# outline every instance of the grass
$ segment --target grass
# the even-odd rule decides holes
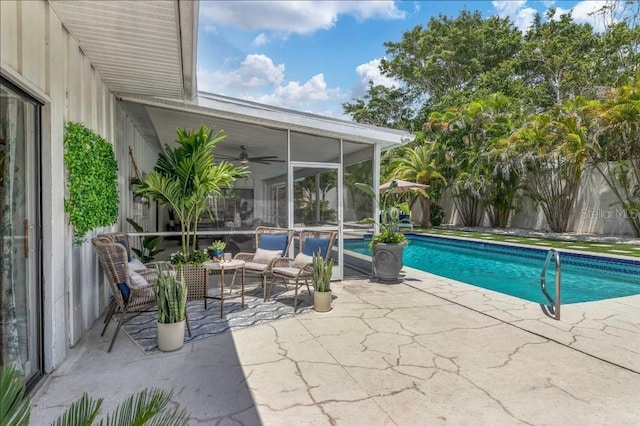
[[[576,251],[606,254],[617,256],[627,256],[640,258],[640,245],[636,245],[628,243],[602,243],[578,240],[571,240],[530,236],[523,236],[499,233],[499,231],[473,231],[445,228],[433,228],[429,229],[416,227],[415,232],[434,235],[449,236],[454,236],[482,240],[504,242],[519,244],[542,248],[551,248],[572,250]]]

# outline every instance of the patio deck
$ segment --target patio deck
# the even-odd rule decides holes
[[[545,317],[538,305],[405,267],[404,283],[394,285],[371,283],[364,277],[353,277],[334,285],[334,309],[328,314],[312,313],[207,339],[187,346],[175,353],[146,355],[122,332],[110,354],[105,351],[110,338],[99,336],[101,321],[97,322],[80,344],[71,350],[64,364],[48,377],[32,397],[32,424],[49,424],[85,391],[94,397],[104,397],[103,415],[110,411],[127,396],[146,387],[174,388],[174,400],[189,410],[193,424],[243,424],[247,425],[348,424],[384,425],[401,424],[637,424],[640,414],[640,296],[564,306],[562,322]]]

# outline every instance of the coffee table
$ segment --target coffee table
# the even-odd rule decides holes
[[[234,298],[241,297],[241,307],[244,308],[245,275],[245,261],[234,259],[232,260],[215,262],[213,261],[207,261],[203,263],[203,267],[208,270],[220,271],[220,296],[211,296],[205,295],[205,302],[207,298],[220,299],[220,317],[223,318],[223,310],[224,300]],[[225,275],[225,271],[237,270],[241,269],[242,273],[241,288],[240,294],[235,296],[229,296],[225,298],[224,293]],[[208,288],[208,278],[209,274],[207,274],[207,290]]]

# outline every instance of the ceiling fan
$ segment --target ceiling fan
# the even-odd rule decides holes
[[[238,156],[234,157],[225,155],[218,155],[219,158],[223,158],[237,161],[241,164],[246,164],[250,162],[265,164],[269,165],[274,162],[284,162],[284,160],[280,160],[276,155],[266,156],[250,157],[248,151],[247,146],[241,144],[241,150]]]

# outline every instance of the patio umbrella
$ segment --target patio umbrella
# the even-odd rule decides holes
[[[380,193],[386,191],[391,185],[394,181],[397,183],[397,187],[393,191],[393,193],[403,193],[409,191],[410,189],[427,188],[429,185],[411,182],[398,179],[394,179],[394,180],[387,182],[379,186]]]

